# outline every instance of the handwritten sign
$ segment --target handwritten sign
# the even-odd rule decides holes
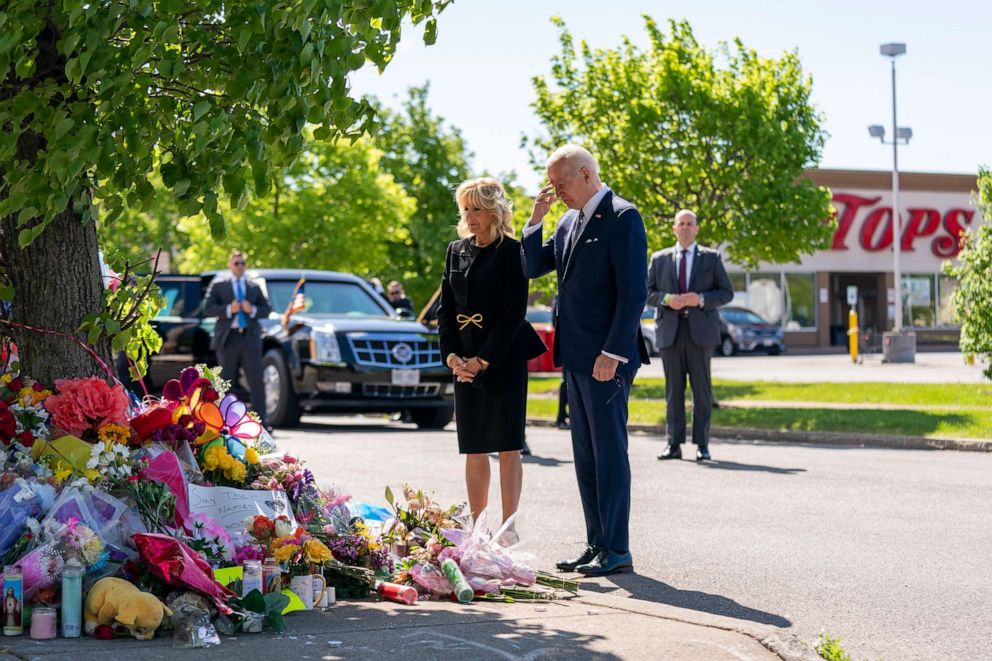
[[[282,515],[287,516],[295,528],[297,526],[287,495],[281,491],[242,490],[226,487],[208,487],[192,484],[188,484],[189,509],[192,514],[202,513],[208,515],[232,534],[244,533],[244,518],[260,514],[273,518]]]

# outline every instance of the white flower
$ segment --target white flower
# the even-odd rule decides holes
[[[37,518],[32,517],[28,517],[25,521],[26,526],[34,537],[38,537],[41,529],[41,525]]]
[[[281,517],[275,520],[275,533],[277,537],[281,537],[294,534],[295,529],[288,519]]]

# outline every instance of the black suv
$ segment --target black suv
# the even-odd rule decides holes
[[[770,355],[778,355],[786,350],[783,330],[776,324],[771,324],[750,309],[738,307],[719,307],[718,312],[721,324],[721,343],[717,350],[724,356],[731,356],[741,351],[754,351],[762,348]]]
[[[248,270],[263,286],[274,310],[269,319],[262,319],[267,421],[278,427],[295,427],[302,412],[334,411],[343,413],[406,412],[420,428],[442,429],[453,418],[453,386],[450,373],[442,364],[436,332],[415,321],[405,320],[363,280],[351,274],[323,271],[276,269]],[[202,298],[216,271],[196,276],[161,275],[156,280],[168,304],[153,322],[163,339],[163,350],[150,361],[148,379],[154,388],[177,376],[181,369],[197,362],[216,364],[216,357],[209,347],[215,320],[202,318]],[[285,317],[291,303],[296,311]]]

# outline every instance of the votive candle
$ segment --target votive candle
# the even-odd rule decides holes
[[[56,636],[56,609],[49,607],[36,607],[32,612],[30,627],[30,639],[43,640],[54,639]]]

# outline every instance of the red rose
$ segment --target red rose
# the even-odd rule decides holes
[[[203,389],[201,397],[204,401],[210,402],[214,402],[219,399],[219,395],[215,389],[207,387]]]
[[[34,438],[31,432],[26,430],[18,434],[19,442],[23,445],[28,448],[32,447],[34,442]]]
[[[19,377],[14,379],[9,382],[8,387],[12,392],[19,393],[24,387],[23,382]]]

